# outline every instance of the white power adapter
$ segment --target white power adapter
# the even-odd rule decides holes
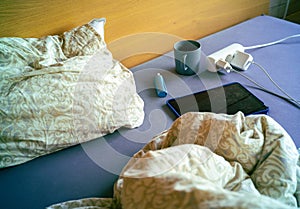
[[[229,70],[232,67],[236,68],[240,70],[247,70],[249,66],[253,60],[253,58],[251,55],[244,52],[244,48],[241,44],[235,43],[234,43],[208,56],[208,58],[209,62],[207,67],[209,71],[214,72],[216,72],[221,69],[225,69]]]
[[[253,59],[253,57],[249,54],[244,52],[238,51],[236,51],[236,52],[233,57],[234,58],[230,61],[230,65],[235,68],[241,70],[247,70],[251,63],[252,63]]]

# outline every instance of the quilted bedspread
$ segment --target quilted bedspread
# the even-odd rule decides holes
[[[114,198],[110,199],[93,198],[62,203],[50,206],[50,208],[61,208],[68,207],[75,208],[93,206],[100,208],[116,208],[133,209],[140,208],[158,209],[221,208],[268,208],[273,209],[298,208],[300,198],[300,177],[299,154],[292,140],[285,130],[275,121],[267,115],[253,115],[245,117],[241,112],[233,115],[206,113],[188,113],[177,119],[169,129],[154,138],[128,162],[115,185]]]
[[[142,99],[137,95],[133,75],[129,70],[113,58],[111,54],[107,49],[103,39],[90,25],[86,24],[65,33],[41,38],[0,38],[0,168],[20,164],[42,155],[46,154],[108,134],[121,127],[133,128],[142,124],[144,116]]]

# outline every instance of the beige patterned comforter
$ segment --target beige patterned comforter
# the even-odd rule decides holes
[[[128,69],[112,58],[111,54],[107,49],[104,40],[91,26],[87,24],[59,35],[36,38],[0,38],[0,168],[16,165],[30,160],[39,156],[99,137],[112,132],[121,127],[133,128],[142,124],[144,116],[143,107],[143,102],[136,92],[135,82],[132,74]]]
[[[223,114],[203,113],[187,113],[175,121],[170,129],[157,136],[133,157],[125,167],[119,179],[115,185],[115,194],[113,199],[87,199],[67,202],[51,206],[50,208],[62,208],[70,206],[74,208],[84,207],[92,205],[99,208],[148,209],[157,209],[222,208],[244,208],[251,209],[256,208],[273,209],[298,208],[300,197],[300,178],[299,155],[293,141],[283,128],[271,118],[265,115],[254,115],[245,117],[241,112],[231,116]],[[100,202],[92,204],[96,200]]]

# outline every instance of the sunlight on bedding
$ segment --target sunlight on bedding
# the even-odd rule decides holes
[[[63,208],[71,206],[74,208],[87,207],[137,209],[162,209],[217,208],[246,209],[256,208],[267,209],[290,209],[299,206],[300,175],[299,170],[299,154],[292,139],[280,125],[270,117],[266,115],[253,115],[245,117],[241,112],[234,115],[207,113],[188,113],[177,119],[169,129],[155,137],[141,150],[137,152],[124,168],[115,185],[114,197],[110,199],[106,198],[93,198],[66,202],[53,205],[48,208]]]
[[[134,128],[140,126],[144,120],[143,102],[137,93],[133,73],[113,58],[104,41],[103,37],[88,23],[59,35],[36,38],[0,38],[0,151],[0,168],[16,165],[23,163],[37,157],[111,133],[121,127]],[[98,21],[103,28],[103,18]],[[96,25],[94,20],[92,25]]]

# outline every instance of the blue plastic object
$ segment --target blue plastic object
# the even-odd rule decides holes
[[[157,73],[157,74],[154,79],[154,85],[156,90],[157,96],[162,98],[167,96],[167,92],[166,85],[164,81],[164,79],[160,73]]]

